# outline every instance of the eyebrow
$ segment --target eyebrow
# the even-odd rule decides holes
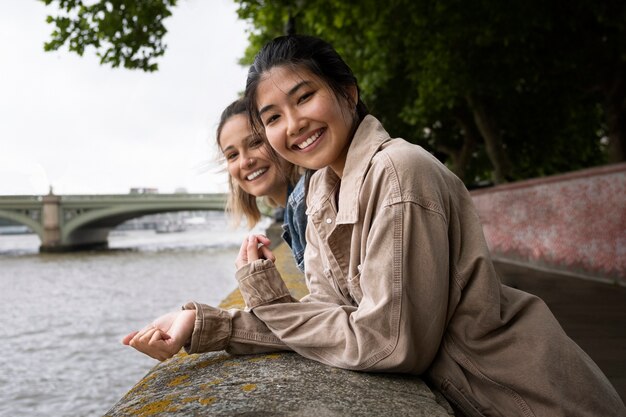
[[[222,153],[225,153],[231,149],[237,150],[236,149],[235,145],[232,145],[232,144],[226,147],[227,148],[222,149]],[[242,143],[250,141],[253,137],[253,135],[251,134],[242,139],[241,142]]]
[[[301,87],[310,85],[312,82],[307,80],[303,80],[295,85],[290,89],[288,91],[286,95],[290,97],[294,95]],[[276,106],[274,104],[270,104],[270,105],[265,106],[259,110],[259,116],[260,116],[265,112],[271,109]]]

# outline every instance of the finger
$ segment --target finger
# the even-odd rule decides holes
[[[264,235],[255,235],[258,241],[259,242],[264,245],[269,246],[270,246],[271,242],[271,240]]]
[[[248,264],[247,253],[247,249],[248,239],[246,238],[243,242],[240,248],[239,253],[235,261],[235,265],[237,269],[239,269],[244,266]]]
[[[242,243],[237,257],[235,263],[237,267],[238,268],[248,263],[247,254],[248,238],[246,238]]]
[[[149,355],[156,359],[163,361],[168,359],[175,355],[181,348],[175,343],[170,343],[165,341],[169,339],[173,339],[168,334],[161,331],[156,331],[152,336],[148,344],[146,351]]]
[[[135,335],[139,333],[138,331],[135,331],[125,336],[122,340],[122,344],[127,345],[129,345],[129,342],[133,339]]]
[[[153,327],[142,333],[141,332],[136,335],[130,342],[131,346],[135,347],[137,345],[147,345],[150,340],[152,336],[158,329],[157,329]]]
[[[259,259],[258,248],[258,241],[256,237],[257,236],[251,235],[253,236],[249,236],[248,240],[247,249],[247,257],[248,263],[251,263]]]
[[[138,338],[142,337],[144,335],[149,332],[152,332],[155,328],[156,327],[152,324],[148,324],[143,328],[138,331],[135,337]]]
[[[273,262],[275,262],[276,259],[272,251],[266,246],[264,245],[258,248],[262,257]]]
[[[150,346],[158,344],[158,342],[162,342],[164,333],[161,331],[157,329],[156,330],[152,335],[148,343]]]

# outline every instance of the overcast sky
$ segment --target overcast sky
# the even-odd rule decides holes
[[[56,194],[124,194],[132,187],[153,187],[165,193],[184,187],[189,192],[221,192],[227,190],[225,176],[215,161],[214,131],[221,111],[244,87],[246,70],[237,64],[247,44],[244,22],[237,20],[235,2],[231,0],[181,0],[170,18],[163,21],[169,31],[164,39],[169,48],[159,61],[159,72],[152,73],[100,66],[93,52],[87,50],[83,58],[65,51],[43,52],[43,42],[49,39],[52,26],[45,23],[46,15],[54,11],[35,0],[1,0],[0,27],[0,195],[25,194],[47,194],[50,185]]]

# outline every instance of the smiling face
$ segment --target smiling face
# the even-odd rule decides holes
[[[355,114],[344,100],[340,101],[326,83],[306,69],[296,71],[292,68],[277,66],[263,74],[257,88],[256,103],[266,136],[272,147],[284,158],[297,165],[311,169],[319,169],[329,166],[341,177],[351,137]],[[351,95],[355,104],[357,94],[355,85]]]
[[[267,145],[259,138],[253,136],[250,128],[248,119],[245,114],[236,114],[226,121],[222,128],[219,139],[220,147],[227,162],[227,167],[229,174],[239,187],[247,193],[257,197],[266,196],[271,198],[283,207],[286,203],[287,185],[280,169],[271,158],[268,152]]]

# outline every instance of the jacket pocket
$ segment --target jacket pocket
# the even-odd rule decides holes
[[[324,274],[332,287],[336,290],[338,296],[342,298],[347,305],[356,305],[348,287],[349,287],[345,279],[341,280],[336,279],[331,269],[324,269]]]
[[[467,397],[455,386],[447,379],[443,379],[440,389],[443,395],[453,404],[453,408],[461,411],[464,416],[469,417],[485,417],[485,415],[473,404],[471,400]]]
[[[503,395],[507,398],[507,403],[512,405],[515,409],[515,415],[522,415],[528,417],[536,417],[530,407],[522,397],[514,390],[502,384],[497,382],[486,375],[473,363],[469,357],[465,355],[457,346],[452,336],[448,335],[444,343],[444,348],[448,353],[453,361],[462,368],[464,373],[469,376],[470,375],[478,381],[473,383],[475,390],[481,390],[485,396],[494,395],[499,397]],[[465,396],[461,390],[456,389],[452,383],[448,381],[450,386],[469,403],[472,399],[468,396]],[[478,406],[474,400],[472,403],[478,411]],[[480,382],[480,388],[478,382]],[[468,415],[473,416],[473,414]]]
[[[348,288],[351,298],[355,301],[358,306],[363,298],[363,295],[360,284],[360,272],[358,274],[348,279]]]

